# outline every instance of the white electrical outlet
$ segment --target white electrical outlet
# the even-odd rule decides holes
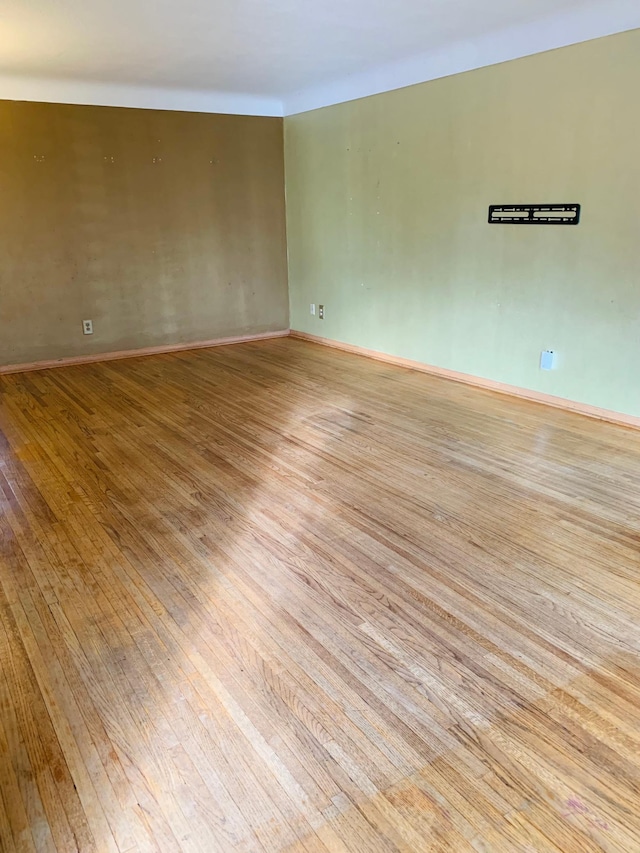
[[[310,306],[310,313],[311,315],[315,315],[316,313],[316,307],[315,303],[311,303]]]
[[[318,313],[319,319],[323,320],[324,318],[324,306],[325,305],[321,304],[318,307]]]
[[[93,324],[92,320],[83,320],[82,322],[83,334],[88,335],[93,335]]]
[[[552,370],[556,368],[556,361],[557,363],[556,354],[554,351],[542,351],[540,361],[540,369],[545,370]]]

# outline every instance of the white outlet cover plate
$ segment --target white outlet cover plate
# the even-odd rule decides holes
[[[542,351],[540,361],[540,369],[545,370],[551,370],[555,369],[556,365],[556,355],[555,351]]]

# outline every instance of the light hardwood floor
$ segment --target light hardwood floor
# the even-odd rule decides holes
[[[381,851],[503,851],[507,853],[640,852],[640,433],[290,339],[0,377],[0,848],[4,851],[257,851]]]

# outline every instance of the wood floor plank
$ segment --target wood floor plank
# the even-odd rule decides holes
[[[63,853],[166,851],[309,853],[423,851],[504,853],[640,853],[640,435],[636,432],[291,339],[278,340],[0,377],[0,850]]]

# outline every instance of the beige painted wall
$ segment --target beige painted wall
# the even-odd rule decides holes
[[[288,322],[282,119],[181,113],[130,109],[7,102],[0,102],[0,233],[2,237],[2,262],[0,266],[0,365],[286,329]],[[81,320],[94,320],[94,336],[82,336]]]
[[[483,377],[639,416],[640,410],[640,30],[630,32],[285,119],[285,142],[291,317],[292,328]],[[580,202],[583,206],[582,223],[576,227],[529,227],[486,224],[489,203]],[[540,350],[557,349],[561,366],[554,372],[539,371]],[[326,304],[326,320],[309,316],[310,302]]]

